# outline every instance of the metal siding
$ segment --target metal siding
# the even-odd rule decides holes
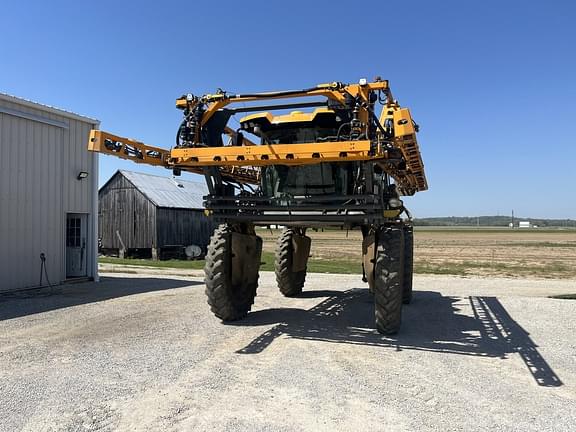
[[[62,188],[63,199],[62,216],[62,230],[65,226],[67,213],[77,213],[88,214],[87,239],[87,251],[88,255],[87,268],[90,276],[95,276],[96,270],[90,259],[94,253],[94,244],[97,240],[93,236],[93,224],[97,224],[96,213],[93,209],[93,182],[97,180],[97,173],[93,173],[93,158],[98,156],[87,151],[89,133],[93,125],[76,120],[66,119],[70,125],[65,132],[63,151],[60,156],[62,165],[61,176],[59,183]],[[88,178],[80,180],[77,179],[78,173],[82,171],[88,172]],[[62,251],[62,271],[65,275],[65,247]]]
[[[93,222],[93,207],[94,185],[90,178],[80,181],[76,180],[77,173],[82,170],[90,173],[98,163],[86,149],[89,130],[95,125],[47,112],[0,98],[0,106],[65,123],[68,129],[0,112],[0,244],[0,291],[37,286],[40,278],[40,253],[46,253],[49,280],[53,283],[58,283],[65,279],[65,222],[67,212],[87,213],[90,218],[86,232],[91,233],[90,227]],[[96,271],[91,263],[95,258],[90,244],[95,240],[88,233],[87,266],[90,276],[94,276]]]
[[[0,223],[2,250],[0,261],[0,291],[33,286],[39,284],[40,266],[40,253],[46,253],[48,275],[51,283],[61,282],[61,263],[62,233],[56,217],[61,207],[61,193],[53,188],[55,178],[59,178],[60,163],[54,160],[54,154],[61,154],[63,129],[3,114],[0,123],[0,153],[3,159],[1,188],[3,193],[0,204]]]

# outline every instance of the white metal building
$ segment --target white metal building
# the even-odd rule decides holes
[[[87,151],[89,131],[100,124],[97,120],[0,93],[0,291],[5,291],[40,286],[41,254],[45,255],[45,264],[49,281],[53,284],[76,278],[97,278],[98,155]],[[42,276],[42,286],[47,284],[46,277]]]

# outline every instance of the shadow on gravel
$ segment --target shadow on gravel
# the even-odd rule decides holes
[[[393,348],[399,351],[408,349],[473,356],[490,357],[505,359],[511,354],[518,353],[525,363],[538,385],[549,387],[561,386],[562,382],[537,350],[537,346],[526,331],[509,315],[496,297],[472,297],[465,299],[458,297],[446,297],[437,292],[421,291],[414,292],[414,302],[403,309],[403,322],[401,332],[396,337],[384,337],[374,329],[372,296],[367,289],[353,289],[346,291],[316,291],[330,296],[309,310],[288,308],[257,311],[250,314],[245,320],[231,323],[231,325],[242,326],[276,325],[262,334],[237,353],[252,354],[263,352],[276,338],[282,336],[300,339]],[[307,293],[308,298],[320,297],[313,290]]]
[[[0,294],[0,321],[64,308],[138,294],[172,289],[195,285],[203,283],[193,281],[157,278],[102,277],[99,283],[90,282],[74,284],[66,284],[52,288],[44,288],[40,290],[32,290]]]

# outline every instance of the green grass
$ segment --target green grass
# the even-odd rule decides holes
[[[127,269],[123,268],[118,268],[120,269],[108,269],[107,268],[106,273],[112,273],[131,274],[136,274],[140,273],[136,270]]]
[[[99,263],[123,265],[138,266],[150,267],[167,268],[190,269],[202,269],[204,266],[204,261],[202,260],[191,261],[177,260],[172,260],[158,261],[147,259],[123,259],[111,257],[99,257]]]
[[[549,296],[549,298],[559,299],[563,299],[576,300],[576,294],[563,294],[559,295]]]
[[[185,261],[183,260],[173,260],[157,261],[146,259],[124,259],[109,257],[99,257],[99,263],[123,265],[139,266],[163,268],[191,269],[196,270],[204,268],[204,260]],[[363,272],[360,261],[340,260],[324,260],[311,258],[308,264],[308,271],[318,273],[356,274]],[[270,252],[263,252],[261,262],[261,271],[274,271],[274,254]]]
[[[413,270],[415,274],[426,274],[449,275],[454,275],[463,276],[467,275],[467,266],[463,263],[446,263],[438,264],[426,262],[415,262]]]
[[[316,273],[324,273],[347,274],[362,274],[362,266],[360,262],[352,261],[339,261],[315,260],[311,260],[308,264],[308,271]]]
[[[555,262],[540,266],[528,266],[520,264],[515,264],[465,261],[461,262],[453,262],[433,263],[424,261],[415,261],[414,266],[414,274],[454,275],[458,276],[477,275],[500,275],[514,277],[530,276],[545,277],[574,277],[574,270],[569,266],[560,262]],[[144,259],[123,259],[107,257],[100,257],[99,263],[164,268],[170,268],[199,270],[204,268],[204,260],[187,261],[177,260],[156,261]],[[331,260],[311,258],[308,263],[308,271],[314,273],[353,274],[362,274],[362,268],[360,260]],[[270,252],[263,252],[261,262],[261,271],[274,271],[274,254]]]

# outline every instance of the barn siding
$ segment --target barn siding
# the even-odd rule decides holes
[[[203,210],[176,209],[168,208],[157,208],[157,221],[158,243],[159,247],[167,245],[197,245],[201,247],[205,250],[208,244],[215,226],[212,220],[204,215]]]
[[[108,183],[99,192],[99,235],[101,239],[103,248],[119,249],[122,247],[115,230],[118,230],[127,249],[138,248],[147,248],[156,247],[156,223],[156,207],[120,173],[116,173]]]
[[[49,279],[53,283],[58,283],[66,279],[65,230],[67,212],[88,213],[87,248],[88,276],[97,277],[96,259],[95,222],[95,192],[97,180],[97,156],[89,153],[86,148],[89,130],[97,126],[97,122],[67,113],[55,114],[54,109],[0,94],[0,242],[0,291],[37,286],[39,282],[40,253],[45,253]],[[89,172],[89,178],[81,181],[75,179],[79,171]]]

